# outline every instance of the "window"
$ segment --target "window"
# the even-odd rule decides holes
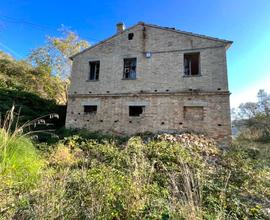
[[[128,58],[124,59],[124,64],[123,79],[136,79],[136,58]]]
[[[184,106],[184,119],[194,121],[202,121],[203,119],[203,107],[201,106]]]
[[[96,114],[97,110],[97,105],[84,105],[84,113],[87,114]]]
[[[134,36],[134,33],[129,33],[128,36],[128,40],[132,40]]]
[[[98,80],[99,78],[99,77],[100,61],[93,61],[89,62],[90,69],[90,73],[89,80]]]
[[[133,117],[137,117],[141,115],[143,113],[145,106],[129,106],[129,116]]]
[[[184,72],[185,76],[193,76],[200,75],[199,61],[200,57],[200,53],[187,53],[189,54],[184,54]]]

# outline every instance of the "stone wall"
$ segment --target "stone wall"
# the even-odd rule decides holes
[[[230,42],[197,36],[187,33],[180,33],[174,30],[146,25],[141,23],[119,34],[115,35],[99,44],[73,57],[73,62],[66,123],[66,127],[85,128],[94,131],[98,130],[121,134],[133,134],[138,132],[177,131],[191,130],[207,134],[222,143],[230,143],[231,137],[230,111],[226,59],[226,48]],[[184,53],[200,52],[200,75],[191,77],[184,76]],[[123,58],[137,58],[136,80],[123,80]],[[89,81],[89,61],[100,61],[99,81]],[[139,117],[129,117],[129,105],[144,105],[144,113]],[[97,114],[84,114],[83,105],[98,105]],[[127,39],[129,32],[135,35],[132,40]],[[152,53],[150,58],[145,57],[146,50]]]
[[[175,92],[186,90],[191,88],[209,91],[228,91],[226,59],[226,44],[218,41],[182,34],[172,31],[145,26],[145,40],[143,37],[143,26],[139,25],[116,36],[73,58],[72,81],[70,90],[70,94],[94,94],[119,93],[138,92],[142,90],[146,92],[152,92],[156,90],[159,92],[164,92],[168,90]],[[184,54],[190,52],[200,52],[200,68],[201,76],[189,77],[184,77]],[[137,57],[137,80],[123,80],[123,59]],[[98,81],[89,81],[89,61],[95,61],[100,60],[100,72]],[[151,58],[146,58],[144,52],[149,50],[152,54]],[[134,33],[134,40],[128,40],[128,33]]]
[[[230,111],[229,104],[229,94],[224,92],[216,93],[196,93],[188,92],[186,93],[169,93],[147,94],[106,95],[93,96],[85,95],[75,95],[70,97],[68,106],[66,126],[76,128],[86,128],[92,131],[103,131],[116,134],[131,134],[148,131],[152,132],[165,131],[194,131],[206,134],[222,143],[226,144],[230,143],[231,137]],[[133,117],[129,116],[129,106],[135,106],[140,105],[145,106],[143,113],[138,117]],[[98,105],[97,114],[85,114],[83,110],[83,105]],[[194,117],[187,116],[187,109],[195,112]],[[199,115],[201,107],[203,110],[203,116]]]

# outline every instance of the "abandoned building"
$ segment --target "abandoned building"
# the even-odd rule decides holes
[[[231,130],[229,97],[227,73],[226,51],[233,42],[229,41],[155,25],[140,22],[126,30],[123,23],[118,23],[116,27],[117,31],[115,35],[72,56],[73,62],[66,121],[66,127],[79,128],[86,128],[92,131],[100,131],[118,134],[132,134],[140,132],[156,132],[193,131],[203,133],[226,145],[231,139]]]

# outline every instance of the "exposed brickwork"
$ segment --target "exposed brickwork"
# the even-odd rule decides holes
[[[99,130],[125,134],[132,134],[137,132],[152,131],[194,130],[205,133],[223,143],[229,143],[231,133],[229,95],[228,88],[226,62],[226,42],[189,35],[141,24],[134,27],[78,55],[73,58],[72,81],[70,89],[66,123],[66,127],[85,127],[90,130]],[[183,54],[191,51],[200,52],[200,64],[201,76],[189,77],[184,77]],[[123,58],[137,57],[137,80],[123,80]],[[199,116],[194,119],[184,118],[184,106],[203,107],[203,119]],[[100,72],[98,81],[88,81],[89,73],[89,61],[95,61],[100,60]],[[145,110],[140,117],[128,117],[128,105],[145,105]],[[86,104],[98,105],[97,115],[84,115],[82,107]],[[149,51],[153,54],[150,58],[146,58],[144,52]],[[131,31],[134,35],[133,40],[128,40],[128,35]],[[194,108],[197,115],[200,108]],[[189,90],[194,88],[197,92],[191,91]]]

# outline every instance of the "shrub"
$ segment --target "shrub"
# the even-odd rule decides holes
[[[259,151],[254,151],[245,148],[240,145],[234,145],[226,151],[222,152],[212,141],[203,136],[190,134],[174,135],[164,135],[136,136],[129,138],[126,143],[114,137],[95,135],[82,131],[83,135],[75,135],[73,130],[71,136],[65,138],[50,146],[49,150],[43,149],[43,155],[50,164],[44,168],[39,182],[27,191],[12,189],[5,187],[0,192],[0,196],[5,197],[5,204],[0,202],[0,210],[7,218],[24,219],[162,219],[262,219],[267,217],[263,211],[267,204],[267,199],[270,195],[269,176],[269,167],[261,161],[257,160]],[[19,195],[18,200],[15,195]]]
[[[58,105],[55,101],[42,98],[35,94],[29,92],[13,90],[9,89],[1,88],[0,86],[0,119],[4,119],[5,114],[11,109],[14,104],[16,108],[20,113],[19,122],[21,124],[34,120],[39,117],[54,113],[58,113],[59,117],[57,120],[54,118],[48,119],[47,122],[53,125],[49,128],[59,128],[64,126],[66,106]],[[44,129],[48,129],[48,127],[44,127]]]
[[[25,184],[27,185],[36,182],[37,178],[39,177],[40,171],[43,165],[42,161],[39,157],[34,146],[31,141],[27,138],[22,136],[14,136],[7,133],[4,129],[0,129],[0,174],[2,178],[7,176],[7,181],[11,181],[11,185],[14,184]]]
[[[81,150],[77,149],[72,151],[70,148],[62,144],[58,144],[56,148],[54,150],[51,156],[50,155],[50,160],[49,160],[52,165],[63,167],[76,165],[79,160],[78,155],[79,157],[80,151]]]

